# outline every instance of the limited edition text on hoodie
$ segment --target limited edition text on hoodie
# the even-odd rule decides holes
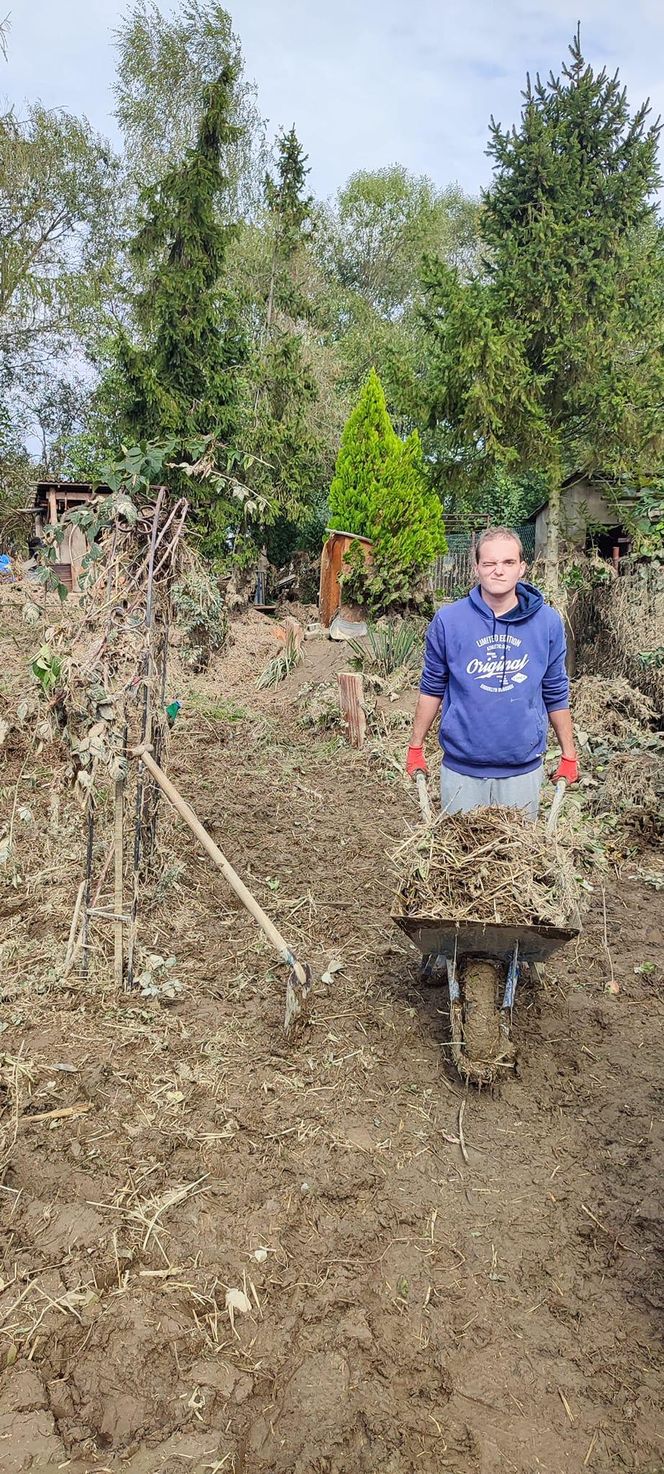
[[[484,601],[477,587],[467,597],[437,611],[428,629],[420,690],[425,694],[444,698],[439,733],[444,765],[457,772],[478,777],[508,777],[531,771],[540,766],[546,746],[548,713],[569,707],[569,685],[565,664],[565,638],[561,616],[547,604],[539,590],[524,581],[515,587],[519,605],[505,614],[496,615]]]

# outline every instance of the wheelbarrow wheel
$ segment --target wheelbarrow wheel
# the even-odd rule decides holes
[[[469,958],[465,963],[461,979],[463,1007],[463,1052],[470,1064],[483,1069],[492,1067],[503,1052],[504,1046],[501,1034],[497,1000],[500,971],[498,964],[484,958]]]

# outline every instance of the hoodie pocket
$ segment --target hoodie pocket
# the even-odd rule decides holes
[[[540,707],[526,699],[510,698],[510,693],[495,694],[491,704],[468,701],[466,693],[449,703],[440,724],[440,739],[443,749],[452,757],[465,760],[474,766],[488,766],[492,764],[519,767],[532,761],[545,749],[546,719]]]

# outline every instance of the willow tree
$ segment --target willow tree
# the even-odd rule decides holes
[[[647,102],[632,115],[617,75],[596,74],[583,57],[577,32],[561,76],[527,83],[519,126],[506,131],[492,120],[488,152],[494,164],[493,181],[484,198],[480,224],[484,253],[483,270],[464,284],[456,272],[434,261],[427,263],[425,322],[428,343],[425,406],[429,426],[441,431],[448,476],[484,478],[492,466],[543,474],[549,495],[547,578],[552,589],[557,588],[561,484],[566,474],[599,472],[615,476],[637,476],[660,455],[663,373],[662,339],[664,295],[662,236],[653,196],[660,183],[657,155],[660,123],[650,124]]]

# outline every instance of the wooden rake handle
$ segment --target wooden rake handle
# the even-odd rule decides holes
[[[552,836],[555,832],[561,807],[564,799],[567,787],[567,782],[563,777],[557,781],[553,800],[546,827],[546,832],[547,836]]]
[[[304,967],[297,962],[284,938],[256,900],[173,784],[153,758],[147,747],[141,746],[132,750],[132,756],[140,759],[174,809],[184,820],[203,848],[223,875],[233,891],[257,923],[281,959],[293,969],[300,984],[306,985],[307,977]]]
[[[416,770],[415,777],[418,797],[424,823],[428,824],[432,822],[434,816],[430,801],[428,792],[426,774],[421,770]]]

